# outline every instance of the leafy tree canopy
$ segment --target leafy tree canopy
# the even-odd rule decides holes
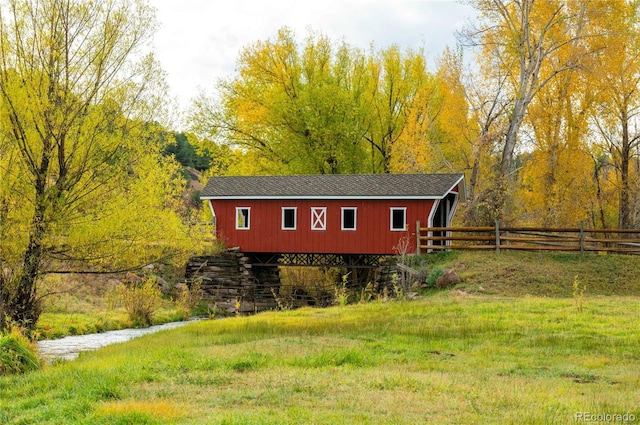
[[[176,212],[183,185],[179,164],[162,154],[162,127],[151,122],[162,114],[164,91],[163,74],[145,48],[156,26],[153,10],[143,1],[111,0],[104,2],[87,2],[79,0],[3,0],[0,6],[0,329],[6,316],[28,328],[35,326],[39,313],[38,276],[49,271],[72,271],[130,269],[160,259],[180,262],[190,248],[189,230]]]

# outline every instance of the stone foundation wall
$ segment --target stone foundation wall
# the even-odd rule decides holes
[[[253,267],[250,258],[243,253],[233,252],[225,252],[212,256],[192,257],[186,265],[185,276],[188,282],[200,278],[204,299],[213,304],[219,309],[231,313],[254,313],[267,310],[275,309],[277,305],[273,294],[279,292],[280,280],[278,268],[273,266]]]

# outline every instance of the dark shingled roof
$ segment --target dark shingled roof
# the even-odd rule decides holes
[[[464,174],[384,174],[350,175],[342,174],[337,175],[253,176],[235,176],[211,177],[201,193],[201,199],[220,199],[224,198],[247,199],[315,199],[373,198],[388,199],[406,198],[427,199],[441,199],[460,183],[460,198],[465,200]]]

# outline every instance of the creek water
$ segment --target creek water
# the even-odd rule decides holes
[[[76,358],[80,352],[85,351],[95,350],[108,345],[124,342],[140,336],[182,326],[193,321],[184,321],[180,322],[173,322],[160,325],[156,325],[146,328],[137,328],[109,331],[102,333],[84,335],[70,336],[54,340],[44,340],[37,343],[40,354],[49,362],[57,359],[72,360]]]

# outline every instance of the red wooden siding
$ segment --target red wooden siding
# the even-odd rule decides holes
[[[396,248],[400,239],[410,236],[410,253],[415,249],[415,223],[419,220],[426,225],[432,208],[434,204],[434,200],[231,200],[210,200],[216,216],[217,237],[229,248],[236,247],[245,252],[320,253],[356,254],[397,254]],[[391,231],[391,207],[406,208],[407,231]],[[341,230],[341,207],[357,207],[355,231]],[[282,207],[297,207],[296,230],[282,230]],[[236,230],[236,207],[250,207],[250,230]],[[312,207],[326,207],[326,230],[312,230]]]

